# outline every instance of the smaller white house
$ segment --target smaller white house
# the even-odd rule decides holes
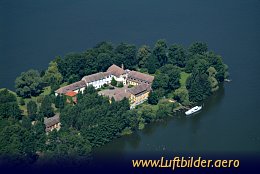
[[[97,73],[83,77],[82,80],[83,81],[85,82],[86,86],[90,86],[91,85],[96,89],[100,88],[105,84],[109,84],[111,82],[112,78],[112,74],[109,72],[100,72],[98,73]]]

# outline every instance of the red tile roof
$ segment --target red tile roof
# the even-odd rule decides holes
[[[65,94],[67,96],[73,97],[77,95],[77,93],[73,91],[70,91]]]

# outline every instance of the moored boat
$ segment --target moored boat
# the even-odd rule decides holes
[[[186,115],[190,115],[196,112],[197,112],[202,109],[202,106],[196,106],[192,108],[185,112]]]

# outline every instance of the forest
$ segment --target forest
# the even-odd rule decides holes
[[[40,71],[31,69],[18,76],[15,81],[15,92],[5,89],[0,89],[0,161],[9,162],[16,164],[29,164],[60,159],[86,160],[90,158],[92,149],[104,145],[113,139],[132,132],[138,129],[143,129],[147,123],[173,115],[174,109],[184,106],[188,106],[204,100],[218,89],[220,84],[228,77],[228,67],[223,61],[222,57],[209,50],[207,44],[202,42],[195,42],[187,48],[178,44],[168,45],[165,40],[160,39],[152,47],[145,45],[138,47],[132,44],[121,43],[116,46],[108,42],[101,42],[94,47],[81,53],[70,53],[63,57],[57,56],[49,64],[48,68]],[[108,98],[100,96],[93,87],[86,88],[84,92],[77,95],[77,104],[68,103],[65,96],[55,96],[54,91],[60,87],[80,80],[83,76],[106,70],[112,63],[119,66],[123,64],[125,68],[155,75],[148,101],[134,109],[129,110],[129,103],[128,98],[118,102],[112,100],[111,104]],[[60,113],[62,128],[58,131],[53,131],[48,134],[45,133],[44,117],[51,117],[56,113]]]

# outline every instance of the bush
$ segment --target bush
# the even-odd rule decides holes
[[[23,98],[20,98],[20,102],[19,100],[20,104],[20,105],[24,106],[25,104],[25,102]]]
[[[117,81],[113,78],[115,77],[112,77],[111,84],[113,86],[117,86]]]
[[[127,127],[124,129],[123,130],[121,133],[122,137],[124,135],[126,135],[132,134],[132,131],[130,127]]]
[[[116,88],[112,87],[114,86],[109,86],[109,90],[110,88],[111,90]]]
[[[176,90],[175,89],[174,96],[173,98],[179,102],[184,105],[188,105],[190,104],[188,90],[184,88],[180,88]]]
[[[139,131],[140,130],[144,129],[145,125],[143,122],[139,122],[138,127]]]
[[[44,96],[43,95],[39,95],[37,98],[37,103],[42,103]]]
[[[156,91],[151,92],[149,93],[148,102],[149,104],[156,105],[158,103],[159,99],[158,92]]]
[[[117,86],[117,87],[122,88],[124,86],[123,83],[124,82],[119,82]]]
[[[130,88],[134,87],[134,85],[128,85],[128,88]]]

